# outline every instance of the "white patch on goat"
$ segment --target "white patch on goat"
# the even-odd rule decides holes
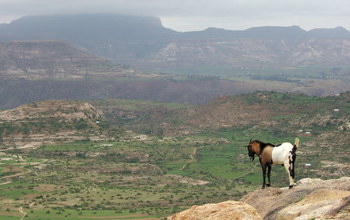
[[[272,152],[272,159],[273,165],[280,164],[285,164],[285,162],[288,162],[289,164],[289,157],[294,146],[290,143],[287,142],[275,147],[274,148]]]
[[[288,174],[290,183],[290,187],[294,185],[295,184],[294,179],[294,178],[291,173],[291,169],[294,169],[293,165],[292,151],[294,146],[290,143],[287,142],[275,147],[274,148],[272,152],[272,160],[274,165],[277,164],[283,164]]]

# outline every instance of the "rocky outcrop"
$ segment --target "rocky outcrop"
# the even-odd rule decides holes
[[[200,206],[194,206],[189,209],[174,215],[167,218],[169,220],[261,220],[262,218],[257,212],[255,208],[250,205],[246,204],[242,202],[232,201],[227,201],[222,203],[214,204],[208,204]]]
[[[229,201],[216,204],[208,204],[200,206],[194,206],[189,209],[169,217],[168,220],[203,220],[208,219],[212,220],[239,219],[294,220],[323,219],[350,219],[350,177],[341,177],[343,178],[330,180],[312,179],[308,178],[298,181],[296,186],[292,189],[284,188],[271,188],[259,189],[252,192],[243,197],[240,201]]]
[[[10,121],[14,122],[23,120],[49,118],[58,118],[70,121],[75,120],[91,120],[93,121],[102,119],[104,116],[102,112],[90,104],[85,102],[76,101],[56,100],[49,100],[45,101],[39,102],[23,105],[16,108],[3,111],[0,112],[0,121]]]
[[[350,219],[350,177],[344,177],[339,179],[326,180],[316,179],[309,179],[309,178],[300,180],[294,188],[290,190],[287,188],[270,188],[257,190],[248,194],[240,200],[255,207],[264,219],[278,219],[282,220],[303,219],[321,219],[325,217],[328,219]]]
[[[10,147],[18,147],[29,146],[23,148],[30,148],[33,146],[39,146],[45,143],[50,143],[60,141],[71,141],[88,139],[107,139],[101,132],[99,123],[104,117],[103,113],[88,103],[77,101],[53,100],[48,100],[40,102],[23,105],[13,109],[2,111],[0,111],[0,149],[7,149]]]

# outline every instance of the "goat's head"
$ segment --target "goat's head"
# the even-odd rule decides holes
[[[262,148],[262,144],[264,144],[264,143],[258,140],[253,140],[252,142],[252,138],[249,142],[250,143],[246,146],[248,150],[248,156],[250,157],[252,161],[254,160],[254,156],[255,154],[259,156],[260,156]]]
[[[246,146],[248,150],[248,155],[250,158],[252,162],[254,159],[255,153],[253,149],[253,143],[252,139],[248,142],[250,143]]]

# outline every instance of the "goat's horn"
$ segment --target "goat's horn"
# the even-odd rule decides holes
[[[250,144],[252,141],[252,137],[249,142]]]

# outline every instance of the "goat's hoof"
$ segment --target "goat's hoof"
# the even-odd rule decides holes
[[[266,187],[270,187],[270,184],[266,184]]]
[[[293,185],[291,185],[290,184],[289,189],[293,188]]]
[[[260,187],[263,189],[266,187],[264,186]]]

